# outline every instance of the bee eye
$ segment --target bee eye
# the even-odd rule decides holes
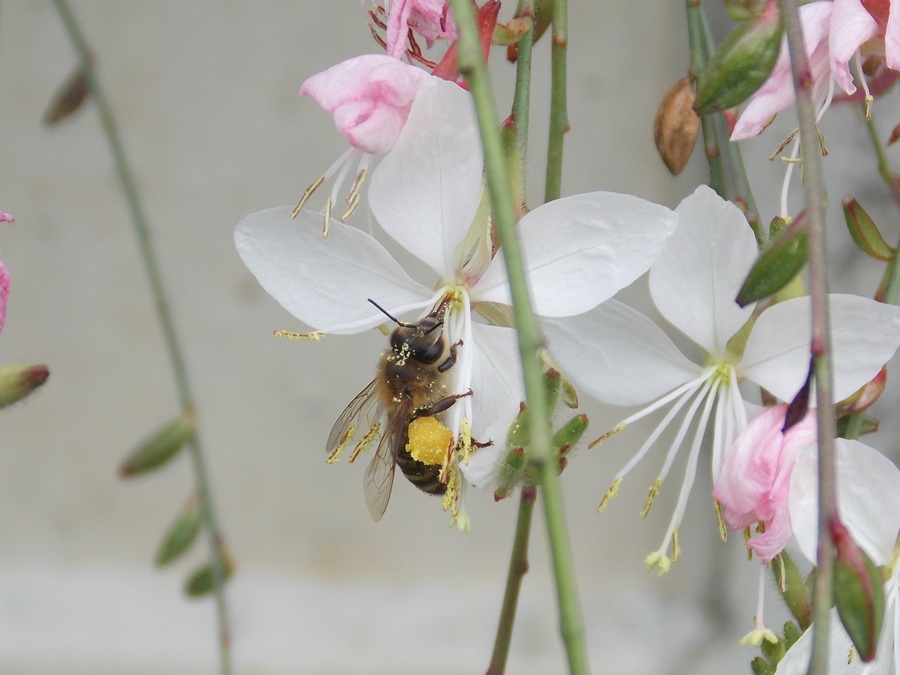
[[[444,351],[444,341],[441,339],[427,346],[424,350],[416,352],[416,359],[423,363],[428,364],[436,362],[442,355]]]

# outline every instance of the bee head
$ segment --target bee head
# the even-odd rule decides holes
[[[399,354],[407,353],[411,357],[424,364],[432,364],[439,360],[444,353],[446,344],[442,330],[443,324],[442,319],[429,315],[417,322],[406,324],[399,324],[392,334],[390,341],[393,351]]]
[[[439,360],[445,351],[446,343],[443,333],[443,319],[446,305],[441,303],[436,310],[416,322],[406,323],[398,320],[373,300],[369,299],[372,304],[398,325],[391,335],[390,342],[392,350],[399,355],[407,355],[424,364],[432,364]]]

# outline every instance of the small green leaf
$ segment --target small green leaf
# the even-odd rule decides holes
[[[125,478],[153,470],[163,465],[176,456],[186,443],[193,439],[195,432],[194,416],[186,412],[185,414],[163,426],[128,455],[119,466],[119,475]]]
[[[176,520],[170,527],[162,541],[155,560],[156,565],[161,567],[171,562],[184,553],[195,540],[200,529],[202,521],[202,510],[198,499],[194,496],[186,504]]]
[[[770,296],[782,289],[800,272],[807,259],[808,237],[805,225],[805,217],[801,216],[795,220],[777,237],[764,248],[748,274],[735,300],[742,307],[760,299]]]
[[[695,108],[698,114],[703,115],[724,110],[743,102],[765,82],[772,70],[780,52],[783,21],[776,2],[770,0],[755,21],[748,21],[739,26],[725,38],[698,78]]]
[[[214,573],[212,564],[208,563],[194,571],[186,581],[184,588],[184,593],[190,597],[197,598],[211,593],[215,591]],[[222,561],[223,583],[231,577],[233,572],[233,565],[227,555],[222,555]]]
[[[848,195],[842,201],[842,205],[846,223],[851,236],[860,249],[872,257],[882,261],[889,261],[893,259],[895,251],[884,239],[877,225],[854,197]]]

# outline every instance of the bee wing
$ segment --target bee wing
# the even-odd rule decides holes
[[[329,456],[329,461],[336,459],[339,452],[358,430],[362,429],[365,434],[378,420],[382,416],[383,409],[377,388],[377,382],[373,380],[351,400],[334,424],[329,435],[326,446],[326,451]]]
[[[376,451],[364,475],[364,488],[367,506],[370,514],[376,522],[380,520],[386,510],[391,492],[398,453],[402,445],[406,443],[410,413],[412,412],[412,401],[407,398],[395,409],[389,415]]]

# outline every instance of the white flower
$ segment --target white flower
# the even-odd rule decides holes
[[[679,226],[650,272],[650,295],[663,316],[704,351],[700,365],[686,358],[657,325],[620,302],[608,301],[594,311],[574,319],[545,321],[551,351],[576,384],[602,402],[618,405],[650,404],[621,423],[617,430],[675,400],[674,405],[644,445],[617,475],[603,504],[614,494],[626,473],[644,456],[684,405],[689,407],[648,498],[645,515],[699,411],[699,420],[690,444],[686,472],[673,517],[660,548],[645,560],[649,568],[657,564],[662,574],[672,562],[666,553],[681,521],[695,474],[702,440],[712,416],[712,476],[715,480],[725,453],[747,424],[747,408],[737,384],[747,378],[786,402],[792,399],[806,379],[809,364],[810,302],[807,296],[772,305],[758,316],[747,337],[745,327],[754,317],[754,305],[741,308],[733,301],[757,254],[756,241],[740,210],[703,185],[677,207]],[[835,401],[846,397],[874,377],[900,344],[900,308],[853,295],[830,295]]]
[[[402,132],[373,175],[369,194],[370,206],[380,225],[390,237],[434,271],[425,285],[411,278],[375,238],[356,228],[334,222],[327,240],[319,232],[320,215],[303,212],[292,222],[287,206],[246,216],[237,227],[235,238],[239,255],[264,288],[293,315],[316,330],[342,334],[356,333],[382,324],[386,319],[367,299],[372,298],[395,316],[413,313],[422,317],[444,297],[454,298],[445,313],[444,328],[449,342],[464,341],[448,377],[455,393],[473,392],[448,410],[444,418],[458,440],[466,421],[475,437],[485,441],[487,428],[498,420],[512,420],[524,395],[514,329],[473,321],[472,310],[481,308],[494,316],[507,314],[510,297],[503,260],[492,252],[486,205],[482,200],[483,158],[470,95],[456,84],[429,77],[422,83]],[[517,225],[535,310],[545,316],[567,316],[587,312],[642,274],[658,255],[677,221],[671,210],[631,196],[599,192],[558,199],[527,214]]]
[[[829,674],[900,674],[900,563],[898,559],[897,540],[900,533],[900,471],[893,462],[862,442],[837,439],[835,443],[838,510],[842,521],[849,530],[854,540],[872,560],[875,565],[888,567],[890,574],[884,585],[885,601],[884,621],[874,660],[866,665],[851,651],[851,641],[842,626],[836,610],[831,611],[829,638]],[[816,562],[817,530],[817,459],[815,449],[810,447],[799,455],[791,478],[790,512],[794,533],[803,554],[812,562]],[[777,675],[798,675],[807,671],[811,651],[812,631],[810,627],[779,662]]]

